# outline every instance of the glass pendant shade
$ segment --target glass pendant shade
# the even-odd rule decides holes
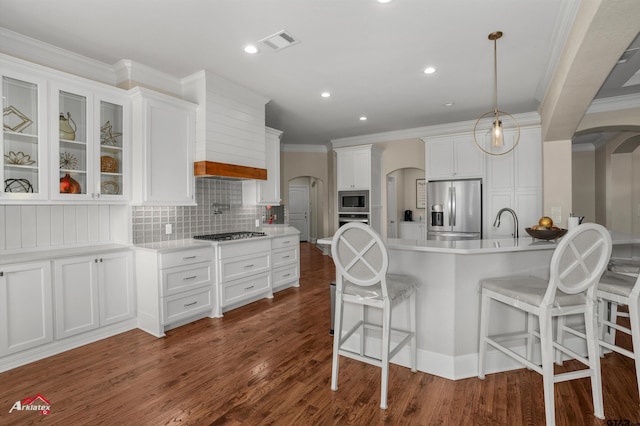
[[[498,148],[503,146],[504,145],[503,136],[503,130],[502,123],[500,120],[496,119],[493,123],[492,134],[492,145],[494,148]]]
[[[476,121],[473,130],[474,141],[477,147],[486,154],[494,156],[498,156],[507,154],[513,150],[519,142],[520,136],[520,127],[516,119],[510,114],[498,109],[497,45],[497,40],[502,37],[503,33],[499,31],[489,34],[488,39],[494,42],[494,110],[483,113]],[[505,141],[504,137],[505,125],[509,134],[507,141],[509,146],[505,146]],[[504,126],[502,120],[506,120]]]

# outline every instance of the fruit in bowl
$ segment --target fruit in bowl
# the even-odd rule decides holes
[[[539,219],[538,226],[540,226],[549,229],[553,227],[553,221],[550,217],[546,216],[544,216]]]

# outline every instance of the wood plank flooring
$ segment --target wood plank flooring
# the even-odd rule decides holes
[[[348,359],[341,359],[340,389],[334,393],[330,389],[332,338],[329,334],[329,282],[335,277],[332,261],[311,244],[301,243],[302,286],[278,292],[272,300],[263,300],[227,313],[220,319],[204,319],[168,332],[165,338],[157,339],[137,329],[0,374],[0,426],[42,423],[52,425],[353,425],[389,424],[420,425],[544,425],[544,408],[541,376],[525,369],[490,375],[483,381],[476,378],[452,381],[394,365],[390,369],[389,410],[379,409],[380,372],[378,368]],[[606,421],[593,418],[589,380],[585,379],[557,384],[555,393],[557,425],[599,425],[640,423],[640,406],[633,361],[618,354],[609,354],[602,361]],[[51,402],[51,414],[43,417],[36,412],[8,412],[15,402],[40,393]],[[630,423],[612,423],[626,418]]]

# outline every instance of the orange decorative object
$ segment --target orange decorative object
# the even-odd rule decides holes
[[[60,193],[78,194],[81,193],[81,187],[78,181],[74,179],[67,173],[64,177],[60,178]]]

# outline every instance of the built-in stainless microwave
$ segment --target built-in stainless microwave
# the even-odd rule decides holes
[[[365,212],[369,212],[369,191],[365,190],[357,190],[353,191],[338,191],[338,209],[339,213]]]

